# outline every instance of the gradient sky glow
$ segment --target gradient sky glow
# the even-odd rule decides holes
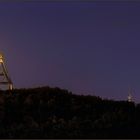
[[[111,99],[120,100],[126,100],[129,86],[135,90],[134,97],[136,102],[140,102],[140,2],[115,2],[110,2],[51,2],[10,2],[4,3],[0,2],[0,50],[4,53],[6,60],[8,69],[14,84],[15,88],[24,88],[48,85],[52,87],[58,86],[58,87],[67,89],[78,94],[91,94]]]

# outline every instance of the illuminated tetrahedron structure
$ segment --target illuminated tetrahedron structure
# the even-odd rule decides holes
[[[7,71],[4,59],[3,55],[0,53],[0,89],[1,89],[5,88],[3,89],[8,88],[10,90],[14,89],[13,88],[13,84],[8,74],[8,71]]]

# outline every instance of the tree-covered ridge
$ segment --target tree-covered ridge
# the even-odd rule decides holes
[[[57,88],[41,87],[42,88],[26,89],[14,89],[10,95],[8,91],[1,91],[0,94],[0,138],[140,138],[140,132],[139,134],[140,126],[140,105],[138,104],[130,103],[126,101],[118,101],[104,100],[99,97],[91,96],[75,95],[68,91]]]

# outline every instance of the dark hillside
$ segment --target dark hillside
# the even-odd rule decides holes
[[[99,97],[91,96],[85,96],[75,95],[68,91],[57,88],[41,87],[43,88],[27,89],[19,89],[13,90],[11,94],[8,93],[8,91],[1,91],[0,94],[0,138],[140,138],[140,132],[139,134],[140,126],[140,105],[135,105],[134,103],[130,103],[126,101],[118,101],[104,100]]]

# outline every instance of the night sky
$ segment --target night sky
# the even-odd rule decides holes
[[[127,98],[129,86],[135,91],[133,95],[136,102],[140,102],[140,2],[115,2],[110,2],[34,2],[6,2],[0,3],[0,50],[4,53],[8,70],[15,87],[18,88],[26,88],[42,86],[47,86],[64,88],[77,94],[89,94],[99,96],[105,98],[117,100],[126,100]]]

